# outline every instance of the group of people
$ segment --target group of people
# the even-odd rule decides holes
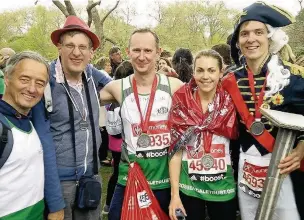
[[[99,39],[82,20],[75,16],[68,16],[63,27],[52,33],[51,40],[58,49],[58,58],[49,64],[38,53],[27,51],[14,54],[7,60],[4,72],[5,89],[0,105],[1,138],[0,145],[0,220],[36,220],[40,219],[59,220],[100,220],[101,181],[98,173],[98,149],[102,141],[99,127],[100,105],[105,105],[112,120],[107,126],[110,146],[120,148],[112,151],[122,151],[121,158],[114,154],[114,172],[109,183],[107,203],[109,207],[108,220],[120,220],[130,164],[138,163],[162,210],[173,220],[177,220],[176,209],[190,220],[202,220],[208,215],[211,220],[235,220],[238,206],[242,220],[251,220],[255,218],[278,130],[260,113],[260,107],[304,115],[304,80],[300,74],[295,74],[292,67],[279,58],[278,54],[289,38],[281,28],[294,22],[293,16],[281,9],[258,1],[244,9],[235,26],[230,43],[234,66],[228,70],[220,54],[214,50],[202,50],[186,65],[192,68],[178,68],[182,63],[188,61],[187,57],[178,57],[179,52],[170,59],[160,57],[161,53],[160,42],[156,33],[146,28],[136,30],[131,34],[126,51],[129,59],[117,65],[103,65],[114,79],[90,64],[95,50],[99,45]],[[304,134],[299,132],[291,153],[278,164],[281,175],[285,176],[274,211],[273,220],[304,220],[304,173],[299,169],[304,156]],[[112,54],[119,56],[120,50],[113,49]],[[231,155],[237,155],[237,160]]]

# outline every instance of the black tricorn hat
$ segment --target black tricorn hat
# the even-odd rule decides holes
[[[295,22],[295,20],[293,16],[288,12],[278,7],[273,5],[269,5],[261,1],[258,1],[247,7],[243,9],[243,11],[240,16],[235,25],[235,27],[233,35],[230,43],[231,47],[231,56],[237,66],[239,63],[239,50],[236,46],[236,44],[238,40],[239,31],[241,24],[242,24],[247,21],[258,21],[263,23],[268,24],[274,27],[281,27],[286,26],[294,22]]]

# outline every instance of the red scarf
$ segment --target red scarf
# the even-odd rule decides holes
[[[237,120],[236,113],[233,102],[229,94],[222,89],[221,85],[218,86],[216,92],[213,103],[213,111],[209,112],[203,113],[201,109],[201,103],[196,101],[194,93],[199,89],[193,77],[192,80],[175,92],[172,98],[172,105],[169,116],[169,126],[171,133],[171,141],[169,151],[171,156],[182,147],[181,140],[186,140],[185,142],[189,141],[189,138],[192,134],[191,129],[197,135],[202,134],[202,136],[206,136],[209,134],[213,134],[226,137],[226,138],[233,139],[237,138]],[[211,113],[211,121],[206,123],[206,119]],[[196,127],[201,125],[201,128]]]

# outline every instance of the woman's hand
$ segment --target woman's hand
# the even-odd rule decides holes
[[[177,196],[172,196],[171,199],[169,207],[169,215],[171,220],[178,220],[175,215],[175,210],[177,209],[181,209],[185,216],[186,216],[186,212],[184,208],[180,198],[179,195],[175,195]]]

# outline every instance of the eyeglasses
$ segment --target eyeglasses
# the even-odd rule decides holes
[[[88,51],[89,49],[89,47],[85,45],[81,45],[77,46],[73,44],[67,44],[63,45],[65,48],[71,52],[75,50],[76,46],[80,52],[83,53]]]

